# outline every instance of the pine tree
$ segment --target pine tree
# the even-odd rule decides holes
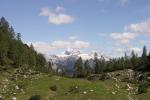
[[[142,58],[143,56],[143,58],[147,57],[147,49],[145,45],[143,48]]]
[[[95,74],[99,74],[100,72],[99,73],[100,70],[99,61],[96,57],[94,60],[95,64]]]
[[[10,40],[9,36],[10,38],[9,34],[9,30],[8,32],[9,25],[7,21],[6,21],[4,17],[3,16],[0,20],[0,63],[2,66],[7,65],[8,65],[9,61],[7,55],[9,44]]]
[[[133,50],[131,53],[131,58],[132,68],[135,69],[136,69],[136,57],[137,59],[135,52]]]
[[[75,71],[74,75],[75,74],[74,76],[77,77],[83,77],[84,75],[83,68],[83,64],[81,56],[75,63],[74,69]]]
[[[148,58],[150,61],[150,53],[149,51]]]
[[[89,64],[89,61],[87,59],[84,63],[84,76],[87,76],[91,74],[92,72],[92,70]]]
[[[17,33],[17,37],[16,37],[18,41],[21,41],[21,33]]]
[[[15,39],[15,33],[13,28],[12,25],[9,29],[11,39]]]
[[[14,68],[18,68],[18,67],[22,69],[22,68],[35,69],[42,72],[48,72],[48,65],[45,58],[42,54],[38,54],[34,49],[33,45],[30,46],[30,47],[22,42],[21,41],[21,35],[19,32],[16,37],[15,34],[15,32],[13,28],[14,27],[9,27],[9,23],[6,21],[4,17],[3,16],[0,20],[0,66],[6,66],[4,67],[10,66]]]

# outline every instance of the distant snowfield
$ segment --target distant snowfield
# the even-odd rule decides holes
[[[74,50],[70,49],[66,51],[62,54],[58,55],[45,55],[45,56],[47,60],[48,61],[52,63],[52,67],[54,70],[58,70],[59,69],[67,71],[67,72],[72,71],[73,71],[74,63],[75,65],[76,60],[80,57],[82,58],[83,62],[87,60],[88,60],[91,67],[92,69],[95,65],[94,62],[95,54],[98,56],[95,56],[99,59],[105,59],[107,61],[111,58],[109,57],[108,57],[100,53],[96,52],[92,52],[88,54],[89,53],[82,53],[82,52],[78,50]]]

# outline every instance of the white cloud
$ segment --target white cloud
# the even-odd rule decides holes
[[[128,43],[128,42],[136,37],[137,36],[133,33],[127,32],[123,32],[125,33],[111,33],[110,36],[112,39],[119,41],[119,42],[124,44]]]
[[[138,47],[129,46],[125,48],[121,47],[117,47],[113,49],[113,55],[117,56],[117,57],[122,56],[126,53],[125,52],[129,55],[131,55],[132,50],[133,51],[139,55],[141,54],[142,50],[142,49]]]
[[[89,43],[84,41],[77,40],[75,41],[74,42],[72,46],[72,48],[78,48],[76,49],[85,48],[89,47]]]
[[[47,7],[42,8],[40,14],[38,15],[43,16],[49,17],[48,18],[48,22],[50,23],[59,25],[60,24],[65,24],[70,23],[74,21],[74,18],[73,17],[69,15],[64,13],[66,10],[65,8],[59,6],[57,7],[53,10],[51,10]]]
[[[133,47],[129,48],[130,53],[132,51],[133,51],[137,53],[141,52],[142,50],[140,48],[136,47]]]
[[[150,20],[149,20],[139,23],[129,25],[125,27],[125,30],[133,32],[139,34],[150,34]]]
[[[66,48],[70,46],[72,44],[68,41],[63,41],[59,40],[57,41],[53,41],[51,44],[51,46],[57,49]]]
[[[113,51],[118,52],[124,52],[126,51],[122,48],[115,48],[115,50]]]
[[[142,45],[150,44],[150,41],[148,40],[141,40],[138,42]]]
[[[38,42],[29,42],[26,44],[29,45],[32,43],[32,44],[34,47],[34,49],[40,53],[44,54],[48,54],[50,52],[54,50],[54,48],[48,43],[40,41],[36,41]]]
[[[59,41],[55,41],[51,43],[51,46],[57,49],[64,49],[69,48],[80,49],[89,47],[89,43],[84,41],[79,40],[69,41],[63,41],[57,40]]]
[[[56,41],[51,42],[53,43],[41,42],[42,41],[34,42],[30,42],[26,43],[29,45],[32,43],[35,49],[36,50],[41,53],[45,54],[49,54],[50,52],[58,50],[71,48],[72,49],[79,49],[86,48],[90,46],[89,42],[87,42],[79,40],[69,41],[71,40],[61,41],[63,40],[58,40]]]

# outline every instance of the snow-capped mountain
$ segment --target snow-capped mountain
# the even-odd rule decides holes
[[[105,60],[109,60],[109,58],[101,54],[96,52],[92,52],[88,54],[84,53],[80,52],[82,51],[70,49],[66,51],[62,54],[60,55],[50,55],[45,58],[49,59],[47,60],[52,63],[52,68],[56,70],[56,69],[60,68],[60,69],[62,68],[66,70],[64,71],[71,71],[73,68],[76,61],[79,57],[81,57],[83,61],[89,60],[90,62],[91,67],[94,67],[92,66],[93,64],[93,60],[95,56],[100,59],[103,57]]]

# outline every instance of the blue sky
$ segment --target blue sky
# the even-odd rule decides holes
[[[23,42],[30,44],[32,42],[36,50],[42,53],[51,54],[58,54],[62,53],[65,49],[78,49],[85,53],[88,53],[92,51],[97,51],[108,55],[115,56],[120,56],[124,54],[124,52],[129,52],[133,50],[139,54],[141,53],[141,49],[145,44],[150,51],[150,45],[149,47],[150,42],[149,37],[150,39],[150,0],[0,0],[0,16],[4,16],[10,23],[14,28],[16,32],[21,32]]]

